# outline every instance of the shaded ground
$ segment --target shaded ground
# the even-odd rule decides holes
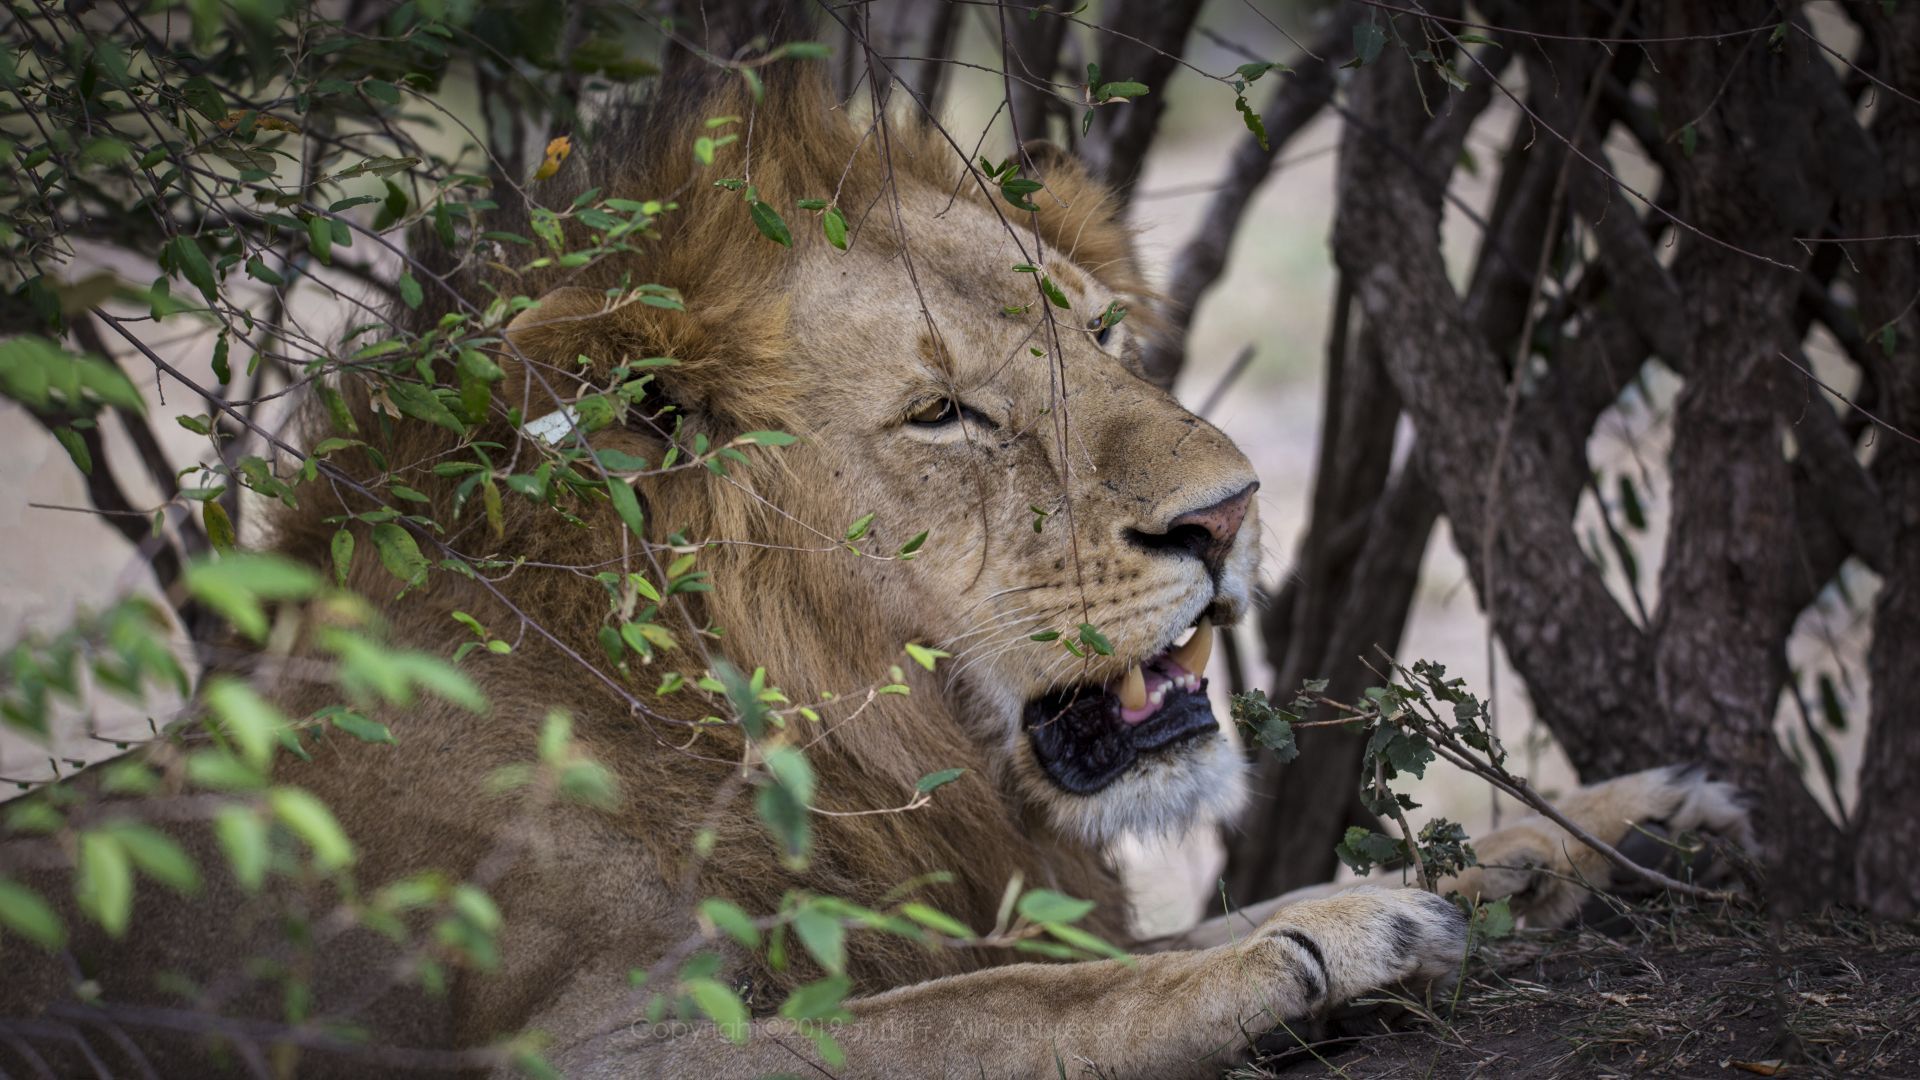
[[[1833,918],[1795,920],[1774,931],[1763,916],[1641,913],[1611,936],[1592,931],[1525,932],[1489,947],[1473,962],[1455,1000],[1407,1010],[1389,1028],[1377,1014],[1352,1025],[1364,1033],[1296,1049],[1231,1073],[1233,1080],[1304,1076],[1469,1078],[1830,1076],[1920,1079],[1920,928]]]

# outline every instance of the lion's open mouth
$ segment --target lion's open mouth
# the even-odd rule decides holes
[[[1105,684],[1079,684],[1028,702],[1023,718],[1037,760],[1055,783],[1072,794],[1096,794],[1131,768],[1142,754],[1158,751],[1219,729],[1206,692],[1205,666],[1211,651],[1213,627],[1202,621],[1190,638],[1130,668],[1121,678]]]

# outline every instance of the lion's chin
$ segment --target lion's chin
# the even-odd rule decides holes
[[[1229,820],[1238,814],[1246,798],[1245,763],[1239,750],[1217,729],[1138,756],[1131,765],[1093,794],[1074,794],[1057,785],[1032,753],[1020,755],[1027,788],[1060,832],[1089,845],[1105,846],[1127,836],[1146,838],[1176,836],[1192,828]]]
[[[1120,678],[1071,685],[1028,700],[1019,709],[1019,723],[1024,736],[1019,768],[1031,798],[1046,808],[1061,831],[1090,843],[1105,844],[1124,836],[1171,835],[1236,813],[1244,797],[1243,760],[1223,735],[1209,698],[1204,673],[1212,642],[1213,626],[1197,623],[1192,634],[1132,666]]]

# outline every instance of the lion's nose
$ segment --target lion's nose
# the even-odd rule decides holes
[[[1255,480],[1233,494],[1206,506],[1182,512],[1170,519],[1160,533],[1133,529],[1128,538],[1145,549],[1186,553],[1201,560],[1210,574],[1217,576],[1234,545],[1252,499],[1259,485]]]

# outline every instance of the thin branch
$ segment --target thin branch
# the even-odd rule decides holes
[[[1810,370],[1781,351],[1778,356],[1799,371],[1810,381],[1859,413],[1877,426],[1909,442],[1920,445],[1920,438],[1883,420],[1819,378]]]

